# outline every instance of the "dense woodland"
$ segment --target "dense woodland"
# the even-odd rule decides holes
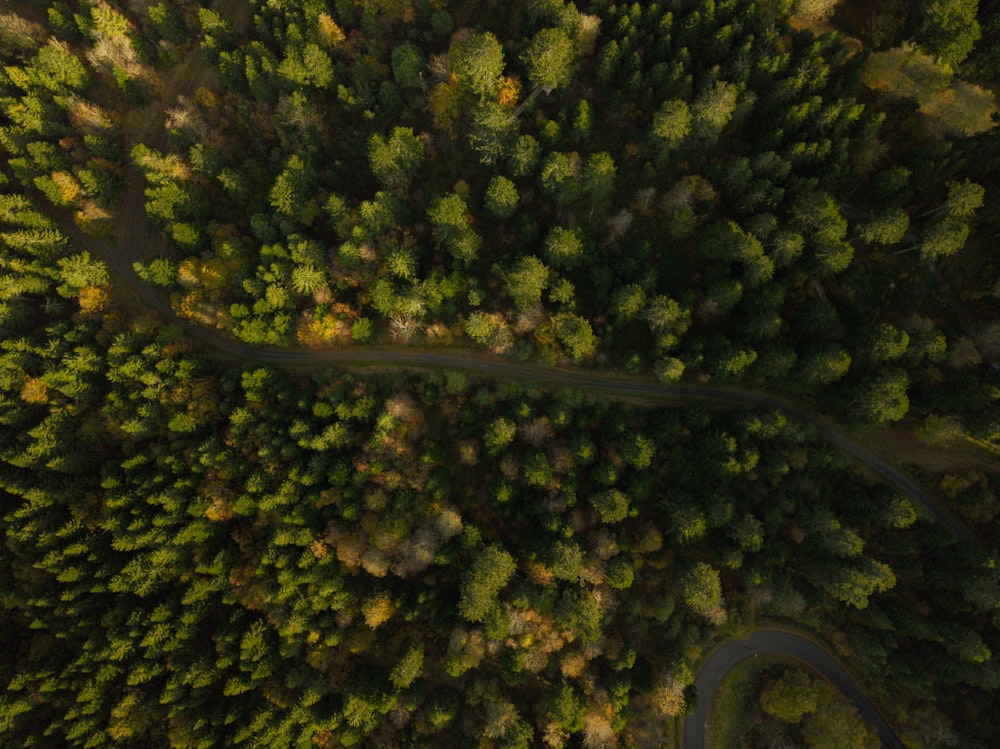
[[[0,23],[0,741],[14,747],[675,746],[677,721],[694,702],[693,670],[710,644],[758,621],[781,622],[817,633],[858,675],[912,748],[997,746],[1000,663],[1000,261],[1000,143],[991,91],[1000,77],[1000,5],[994,0],[662,0],[644,3],[438,0],[73,1],[4,3]],[[456,372],[379,372],[281,365],[278,347],[309,350],[377,344],[461,347],[538,364],[629,373],[667,383],[726,384],[794,397],[864,439],[915,447],[906,467],[969,531],[962,541],[807,426],[773,410],[611,401],[586,392]],[[807,727],[849,720],[828,705],[800,712],[796,740],[813,749],[873,747],[871,733]],[[787,695],[808,696],[819,687],[776,674],[760,699],[768,715],[791,724]],[[214,351],[204,329],[244,343],[243,356]],[[151,293],[177,316],[149,307]]]

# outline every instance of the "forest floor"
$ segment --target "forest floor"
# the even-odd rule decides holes
[[[169,134],[166,125],[169,111],[182,104],[182,97],[193,98],[199,87],[217,88],[217,75],[195,49],[183,55],[178,63],[170,67],[156,71],[156,91],[152,102],[144,108],[130,108],[122,124],[126,153],[139,143],[158,149],[166,148]],[[146,218],[145,199],[145,177],[129,162],[125,171],[125,181],[116,230],[120,251],[130,250],[133,260],[142,260],[157,257],[175,257],[178,253],[160,232],[151,232]]]

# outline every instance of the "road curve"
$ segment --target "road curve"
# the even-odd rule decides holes
[[[833,422],[805,406],[776,395],[750,389],[693,383],[666,384],[642,378],[577,369],[549,367],[527,362],[519,362],[468,349],[438,347],[345,345],[336,348],[316,349],[251,346],[217,330],[198,325],[178,316],[165,293],[138,278],[131,262],[138,254],[104,239],[85,234],[75,224],[69,212],[51,204],[39,190],[18,180],[7,163],[0,162],[0,173],[5,173],[42,207],[63,233],[106,263],[118,288],[135,296],[139,302],[185,330],[189,336],[205,345],[209,353],[245,362],[307,370],[334,365],[350,369],[372,366],[406,369],[445,369],[525,381],[551,386],[574,388],[616,399],[655,404],[682,400],[731,406],[771,408],[810,426],[820,435],[911,498],[962,543],[978,544],[973,534],[930,495],[903,472],[842,433]]]
[[[850,699],[864,719],[874,727],[884,749],[906,749],[905,745],[879,713],[857,683],[832,655],[812,640],[788,631],[773,629],[754,630],[747,638],[730,640],[709,656],[696,675],[694,684],[699,698],[697,711],[684,719],[683,749],[705,749],[705,731],[709,710],[716,690],[729,670],[742,661],[762,653],[775,653],[793,657],[803,662],[822,675]]]

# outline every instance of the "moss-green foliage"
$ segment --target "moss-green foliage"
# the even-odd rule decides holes
[[[936,128],[937,112],[964,91],[952,74],[910,49],[871,59],[787,24],[788,3],[716,2],[448,4],[403,1],[254,3],[46,4],[44,15],[12,2],[0,21],[0,590],[0,743],[12,746],[394,746],[663,743],[661,716],[678,713],[696,656],[722,623],[775,614],[828,630],[881,692],[899,697],[919,734],[968,745],[995,745],[997,564],[973,544],[956,545],[909,500],[854,472],[843,451],[778,413],[628,404],[458,373],[379,377],[275,366],[281,353],[255,352],[269,363],[237,364],[197,328],[208,325],[254,346],[452,340],[561,366],[616,367],[665,381],[726,382],[799,395],[844,422],[882,425],[888,442],[919,435],[982,451],[922,480],[989,539],[999,516],[994,474],[965,468],[999,439],[997,360],[995,140],[981,122]],[[889,45],[908,37],[957,64],[973,35],[968,3],[933,2],[906,9]],[[803,742],[867,745],[849,714],[820,702],[799,719]],[[934,89],[916,106],[860,87],[884,61],[917,61],[891,90]],[[145,308],[124,274],[133,264],[197,334],[189,337]],[[60,230],[72,224],[112,240],[80,246]],[[926,15],[954,34],[913,26]],[[968,68],[991,69],[974,51]]]
[[[838,293],[860,283],[853,269],[870,267],[898,279],[899,299],[927,301],[920,315],[940,325],[923,276],[904,272],[913,260],[960,257],[974,237],[982,206],[952,211],[952,185],[979,185],[978,177],[960,174],[958,153],[933,146],[897,147],[894,133],[908,115],[876,100],[861,104],[857,75],[861,57],[849,58],[835,38],[790,33],[785,20],[749,3],[710,4],[682,17],[664,5],[603,5],[587,13],[557,2],[512,15],[522,26],[508,29],[487,13],[480,26],[440,37],[436,20],[400,3],[366,16],[344,2],[331,9],[254,6],[255,22],[238,36],[230,20],[206,10],[199,13],[203,46],[237,108],[223,113],[218,91],[194,98],[182,141],[164,155],[178,167],[153,188],[147,208],[181,252],[221,257],[237,241],[256,272],[240,271],[210,293],[211,304],[232,311],[218,320],[248,342],[289,341],[303,329],[321,330],[332,288],[344,320],[372,319],[374,333],[415,341],[443,325],[460,332],[491,348],[575,359],[606,353],[670,380],[683,375],[767,383],[775,379],[817,393],[851,418],[887,421],[925,407],[916,393],[937,375],[919,368],[887,409],[870,408],[830,390],[835,383],[861,392],[888,375],[844,335],[841,321],[862,319],[903,330],[915,311],[878,294]],[[283,242],[294,234],[337,249],[336,255],[292,273],[255,249]],[[683,325],[641,324],[661,297],[678,304]],[[930,182],[918,192],[889,184],[916,169]],[[44,120],[45,103],[24,101],[17,115],[26,122]],[[74,189],[62,178],[39,184],[61,199]],[[414,20],[415,28],[399,37],[399,19]],[[531,86],[552,84],[556,89],[529,97]],[[254,116],[255,106],[275,109],[271,119]],[[816,305],[832,321],[816,326]],[[531,319],[515,325],[514,317],[530,307]],[[211,239],[222,223],[227,242]],[[272,303],[257,304],[268,287]]]

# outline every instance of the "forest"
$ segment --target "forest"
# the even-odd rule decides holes
[[[682,748],[680,724],[700,702],[693,677],[713,646],[762,625],[808,632],[850,669],[908,748],[997,747],[1000,671],[1000,171],[1000,0],[507,0],[8,0],[0,13],[0,742],[9,747],[482,747]],[[743,748],[876,749],[876,734],[815,675],[780,662],[756,681]]]

